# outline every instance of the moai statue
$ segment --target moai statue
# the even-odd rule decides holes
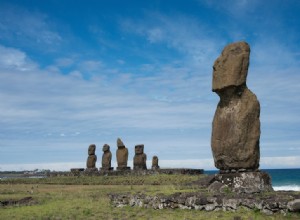
[[[155,170],[160,168],[158,164],[158,157],[157,156],[153,156],[152,161],[152,170]]]
[[[125,146],[121,139],[119,137],[117,140],[117,146],[118,148],[116,152],[117,162],[118,165],[117,170],[130,170],[130,167],[127,167],[128,157],[128,150]]]
[[[113,170],[113,167],[111,167],[111,163],[112,155],[110,150],[110,146],[108,144],[104,144],[102,150],[103,150],[102,161],[102,166],[101,170],[107,170],[105,171],[109,170]]]
[[[212,131],[211,144],[215,165],[222,172],[228,172],[242,170],[254,171],[259,168],[260,152],[259,146],[260,134],[260,105],[255,94],[247,88],[246,81],[248,71],[250,51],[249,45],[245,42],[238,42],[227,45],[215,62],[213,68],[213,74],[212,91],[218,94],[220,98],[214,117],[212,127]]]
[[[147,168],[146,163],[147,157],[145,153],[144,152],[144,145],[142,144],[138,145],[136,145],[135,148],[135,154],[133,162],[134,168],[134,170],[146,170]]]
[[[96,146],[95,144],[91,144],[88,149],[88,153],[89,157],[88,155],[86,166],[87,166],[87,170],[97,170],[96,166],[97,156],[95,154]]]
[[[235,193],[256,193],[273,191],[270,177],[267,173],[259,171],[260,149],[259,145],[260,133],[260,105],[255,94],[254,94],[247,88],[246,81],[248,71],[250,51],[249,45],[245,42],[238,42],[227,45],[215,62],[213,68],[213,75],[212,90],[218,94],[220,98],[214,117],[212,127],[212,131],[211,144],[215,165],[221,172],[215,175],[208,187],[208,191],[213,192],[221,192],[226,188]]]

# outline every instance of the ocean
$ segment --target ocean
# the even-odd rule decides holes
[[[299,168],[295,169],[262,169],[262,171],[264,171],[268,173],[271,177],[272,181],[272,185],[275,191],[284,190],[286,191],[291,190],[296,191],[300,191],[300,170]],[[217,170],[212,170],[210,171],[205,171],[205,173],[210,174],[214,174],[218,172]]]

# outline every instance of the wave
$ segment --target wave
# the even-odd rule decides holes
[[[273,186],[273,189],[276,191],[300,191],[300,185],[285,185],[281,186]]]

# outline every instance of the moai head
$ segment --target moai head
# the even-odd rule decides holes
[[[248,70],[249,63],[250,49],[249,45],[245,42],[238,42],[231,44],[227,45],[223,50],[221,55],[215,60],[213,67],[213,75],[212,90],[218,93],[218,91],[228,87],[233,86],[238,87],[236,86],[246,85],[246,81]]]
[[[121,139],[119,137],[117,140],[117,147],[120,148],[125,148],[125,146]]]
[[[88,155],[95,155],[96,145],[95,144],[91,144],[88,149]]]
[[[110,151],[110,146],[108,144],[104,144],[102,149],[104,153],[105,152]]]
[[[143,154],[144,152],[144,145],[142,144],[138,144],[140,145],[136,145],[135,148],[135,154],[139,155],[137,154]]]

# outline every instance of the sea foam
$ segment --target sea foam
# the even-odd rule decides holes
[[[276,191],[300,191],[300,185],[286,185],[282,186],[273,186],[273,189]]]

